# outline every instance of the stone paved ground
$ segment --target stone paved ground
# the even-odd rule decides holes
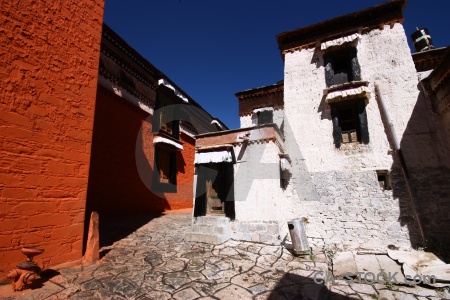
[[[82,266],[60,270],[60,274],[43,283],[43,287],[16,293],[12,296],[3,296],[3,299],[13,300],[24,299],[166,299],[347,299],[441,299],[445,296],[442,291],[418,287],[392,287],[384,285],[348,284],[341,282],[328,286],[316,284],[313,279],[314,274],[320,271],[325,273],[328,269],[325,256],[321,253],[315,253],[314,257],[295,257],[283,247],[246,242],[230,241],[220,245],[212,245],[184,241],[184,234],[189,230],[191,212],[174,212],[155,218],[132,234],[116,243],[99,263],[89,266]]]

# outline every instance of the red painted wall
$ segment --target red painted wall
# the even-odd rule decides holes
[[[164,210],[169,208],[167,202],[154,196],[145,184],[151,182],[151,170],[153,163],[153,151],[151,119],[148,114],[130,103],[103,88],[99,87],[97,95],[97,102],[95,118],[92,152],[87,205],[88,211],[98,211],[101,219],[102,214],[121,214],[150,213]],[[138,170],[142,170],[143,181]],[[139,161],[137,164],[136,155],[138,155]]]
[[[195,139],[186,134],[182,132],[180,134],[180,140],[183,144],[184,150],[177,153],[176,161],[177,167],[177,193],[165,193],[164,195],[168,200],[169,205],[171,209],[178,209],[193,208],[193,190],[194,168],[195,144]]]
[[[22,245],[38,245],[45,248],[45,253],[35,259],[39,265],[52,265],[81,257],[84,216],[98,71],[100,43],[104,6],[104,0],[53,1],[9,0],[2,1],[0,15],[0,42],[2,49],[0,57],[0,131],[1,135],[0,178],[0,281],[5,279],[6,272],[25,258],[20,251]]]
[[[156,193],[151,190],[154,162],[154,148],[151,122],[152,116],[103,87],[98,88],[93,140],[86,215],[87,218],[91,211],[98,211],[100,215],[100,223],[102,214],[112,215],[151,214],[173,209],[192,208],[193,198],[194,158],[194,139],[181,132],[180,139],[183,143],[184,150],[177,153],[177,193]]]

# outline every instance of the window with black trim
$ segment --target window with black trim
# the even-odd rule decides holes
[[[172,137],[179,140],[179,120],[174,120],[176,105],[164,105],[160,103],[160,106],[157,108],[158,114],[155,119],[156,123],[156,127],[154,128],[159,128],[159,131]]]
[[[176,185],[176,152],[167,150],[160,147],[155,147],[155,172],[156,178],[158,183],[167,184],[171,184]]]
[[[384,190],[392,190],[390,176],[390,174],[388,170],[376,170],[377,178],[380,188]]]
[[[359,100],[346,101],[330,104],[333,126],[333,137],[336,148],[340,148],[341,144],[350,143],[360,143],[369,144],[369,134],[368,129],[365,99],[357,99]]]
[[[261,111],[257,112],[257,125],[260,125],[273,123],[273,111],[269,110],[263,110],[265,111]]]
[[[359,64],[357,58],[357,52],[356,48],[352,47],[345,48],[330,52],[324,55],[325,76],[327,87],[330,87],[336,85],[343,84],[348,82],[361,80],[360,69]]]

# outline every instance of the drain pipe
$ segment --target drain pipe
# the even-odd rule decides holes
[[[389,114],[384,100],[380,92],[378,84],[375,84],[375,91],[378,101],[380,111],[382,115],[384,115],[386,122],[382,122],[388,127],[388,132],[394,145],[394,149],[400,162],[402,171],[410,198],[410,204],[417,221],[422,239],[423,242],[425,242],[425,238],[424,227],[422,219],[416,206],[416,202],[415,201],[416,197],[411,185],[409,174],[407,167],[397,136],[395,132],[394,125],[391,118]]]

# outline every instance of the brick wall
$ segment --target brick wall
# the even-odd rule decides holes
[[[0,41],[3,50],[0,56],[0,80],[1,84],[0,113],[1,150],[0,163],[0,280],[5,279],[6,272],[25,258],[20,252],[22,245],[38,245],[45,248],[45,253],[35,258],[38,264],[52,265],[81,257],[84,212],[87,186],[99,58],[100,39],[104,5],[103,0],[53,1],[10,0],[1,3],[0,24]]]

